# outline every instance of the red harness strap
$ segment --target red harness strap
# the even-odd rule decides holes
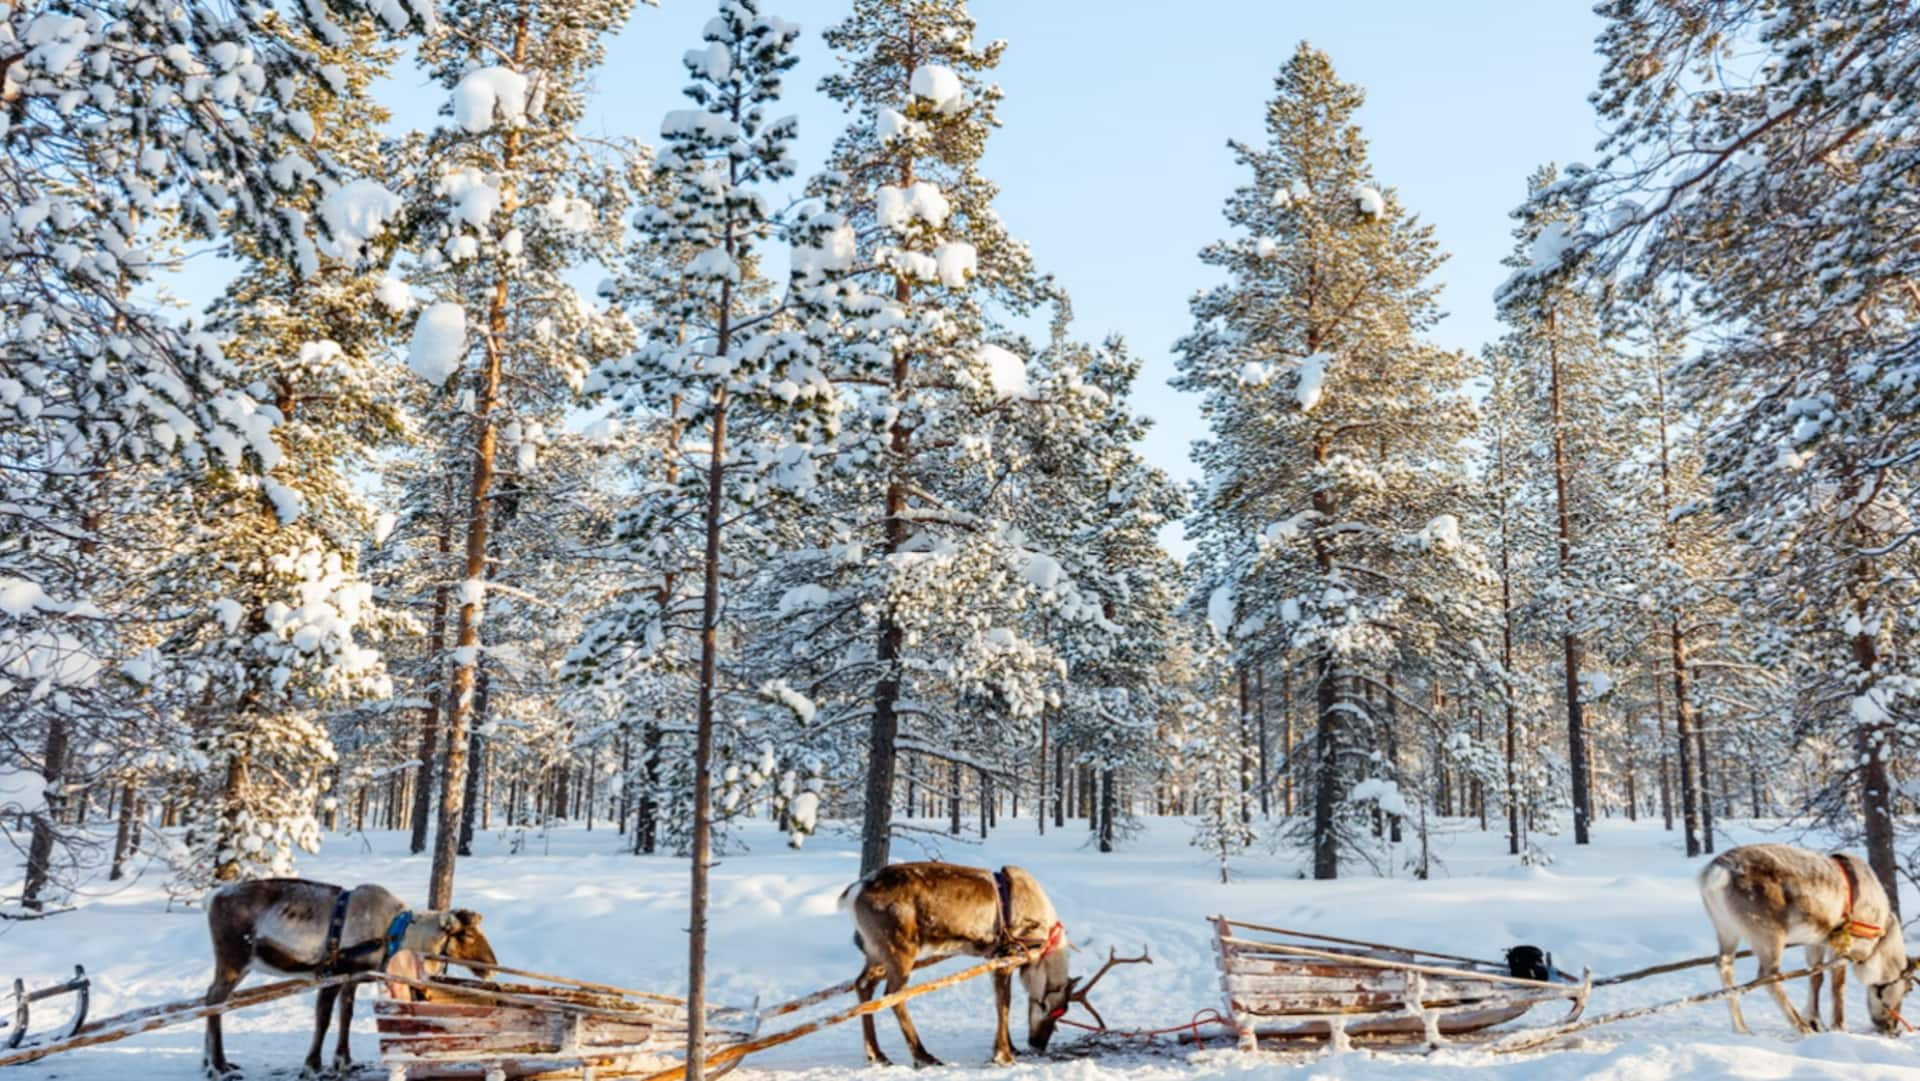
[[[1842,926],[1849,934],[1869,939],[1878,939],[1882,933],[1882,928],[1877,925],[1854,919],[1853,915],[1856,887],[1853,870],[1841,854],[1835,854],[1830,857],[1841,872],[1846,892],[1846,902],[1842,918]]]

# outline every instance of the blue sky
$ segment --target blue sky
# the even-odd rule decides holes
[[[1002,187],[999,209],[1010,228],[1072,295],[1079,336],[1122,333],[1146,362],[1136,401],[1158,423],[1143,447],[1148,458],[1183,480],[1194,478],[1187,447],[1204,433],[1194,398],[1169,389],[1172,344],[1188,327],[1187,298],[1210,280],[1196,253],[1225,230],[1219,207],[1241,178],[1225,145],[1228,138],[1259,139],[1274,74],[1303,37],[1328,52],[1343,79],[1365,86],[1369,97],[1360,117],[1378,177],[1428,222],[1451,258],[1443,267],[1445,319],[1434,336],[1445,346],[1474,350],[1499,332],[1491,300],[1510,241],[1508,211],[1522,199],[1527,173],[1544,160],[1591,160],[1597,131],[1587,99],[1600,69],[1591,45],[1600,23],[1583,0],[1480,2],[1385,0],[1362,4],[1268,0],[973,0],[978,39],[1010,42],[997,78],[1007,95],[983,170]],[[705,0],[663,0],[660,8],[641,8],[609,52],[588,127],[653,140],[662,111],[678,106],[681,53],[694,46],[713,5]],[[843,0],[767,0],[767,11],[803,24],[802,58],[789,83],[791,110],[800,117],[802,171],[815,168],[844,119],[813,87],[831,65],[818,33],[844,13]]]
[[[1196,253],[1225,230],[1221,202],[1242,177],[1225,145],[1229,138],[1259,140],[1274,75],[1302,38],[1327,51],[1343,79],[1365,86],[1369,98],[1360,116],[1378,178],[1428,223],[1451,258],[1441,270],[1447,316],[1434,336],[1443,345],[1472,351],[1500,332],[1490,296],[1506,273],[1498,264],[1510,245],[1508,212],[1524,195],[1524,178],[1542,161],[1590,160],[1598,132],[1587,100],[1600,68],[1591,44],[1600,24],[1584,0],[1377,0],[1364,4],[1270,0],[973,0],[978,39],[1010,42],[997,78],[1007,94],[983,170],[1003,189],[998,206],[1014,235],[1030,243],[1038,265],[1070,290],[1081,338],[1121,333],[1145,362],[1136,407],[1157,421],[1142,450],[1182,482],[1196,477],[1187,448],[1204,433],[1195,398],[1171,390],[1172,343],[1188,329],[1187,299],[1211,279]],[[656,141],[662,113],[683,106],[681,53],[698,45],[712,0],[661,0],[661,7],[641,7],[611,46],[585,123],[589,133]],[[804,26],[800,63],[789,78],[789,110],[800,117],[799,159],[803,175],[818,167],[846,118],[814,88],[833,63],[818,34],[846,12],[846,0],[767,0],[766,10]],[[399,126],[429,126],[446,93],[409,68],[381,90]],[[216,293],[215,262],[181,291],[195,300]]]

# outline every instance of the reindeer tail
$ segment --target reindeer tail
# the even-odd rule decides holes
[[[1710,920],[1714,927],[1723,953],[1731,952],[1728,941],[1738,942],[1740,922],[1729,906],[1729,896],[1733,880],[1730,872],[1718,857],[1708,863],[1700,872],[1698,879],[1701,898]]]
[[[837,902],[837,908],[842,911],[848,911],[853,907],[861,891],[867,883],[870,876],[863,876],[849,885],[839,896]]]

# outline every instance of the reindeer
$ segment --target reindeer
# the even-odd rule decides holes
[[[1902,934],[1882,885],[1865,860],[1850,854],[1825,855],[1779,843],[1737,847],[1717,856],[1700,873],[1701,896],[1718,937],[1718,966],[1724,987],[1734,987],[1733,958],[1742,939],[1751,944],[1761,978],[1778,974],[1783,950],[1790,945],[1803,945],[1808,966],[1819,970],[1832,956],[1848,959],[1868,989],[1867,1002],[1874,1029],[1891,1036],[1904,1021],[1898,1010],[1912,982],[1917,962],[1907,957]],[[1808,1017],[1797,1012],[1780,982],[1767,987],[1796,1031],[1807,1034],[1820,1028],[1819,998],[1824,974],[1816,970],[1809,979]],[[1844,967],[1833,971],[1833,1029],[1844,1029]],[[1735,1031],[1750,1034],[1736,996],[1727,999]]]
[[[1043,1051],[1074,996],[1075,980],[1068,975],[1068,943],[1050,900],[1030,873],[1010,865],[997,872],[937,862],[893,864],[861,878],[840,895],[839,906],[852,912],[856,944],[866,963],[854,986],[862,1003],[869,1000],[883,976],[889,995],[905,986],[919,959],[964,954],[985,957],[1036,946],[1044,948],[1041,957],[1019,970],[1029,998],[1029,1046]],[[1007,1066],[1015,1060],[1008,1032],[1012,971],[993,972],[997,1017],[993,1062]],[[922,1044],[904,1002],[892,1009],[917,1066],[940,1065]],[[866,1057],[873,1064],[890,1063],[878,1047],[872,1014],[862,1016]]]
[[[264,879],[233,884],[214,893],[207,907],[215,971],[204,1002],[210,1006],[224,1002],[253,966],[280,975],[327,975],[381,971],[399,950],[471,961],[474,974],[485,978],[484,968],[495,963],[494,951],[480,929],[481,915],[463,908],[447,912],[411,910],[382,886],[362,885],[350,889],[301,879]],[[303,1073],[310,1078],[321,1071],[321,1051],[335,1000],[339,1002],[339,1030],[332,1068],[341,1073],[350,1068],[349,1036],[356,984],[348,983],[319,990],[314,1034]],[[208,1016],[204,1067],[216,1079],[239,1071],[225,1057],[220,1016]],[[435,961],[433,972],[445,968]]]

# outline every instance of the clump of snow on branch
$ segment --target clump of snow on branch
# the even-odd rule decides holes
[[[496,120],[509,126],[518,126],[526,119],[529,80],[525,76],[508,68],[495,66],[477,69],[466,74],[452,91],[452,107],[455,124],[470,133],[482,133],[494,126]]]
[[[442,386],[461,367],[466,347],[466,313],[459,303],[442,301],[428,306],[418,318],[412,334],[407,362],[410,369],[421,378],[436,386]]]
[[[1301,360],[1296,370],[1296,400],[1302,412],[1312,412],[1322,401],[1328,365],[1331,358],[1325,353],[1315,353]]]
[[[965,88],[959,76],[952,69],[939,65],[922,65],[915,69],[910,81],[910,90],[914,97],[928,101],[939,113],[950,113],[965,107]]]
[[[996,398],[1004,400],[1026,397],[1028,393],[1029,385],[1026,364],[1019,356],[1000,346],[988,343],[979,347],[978,356],[986,367],[991,388]]]

